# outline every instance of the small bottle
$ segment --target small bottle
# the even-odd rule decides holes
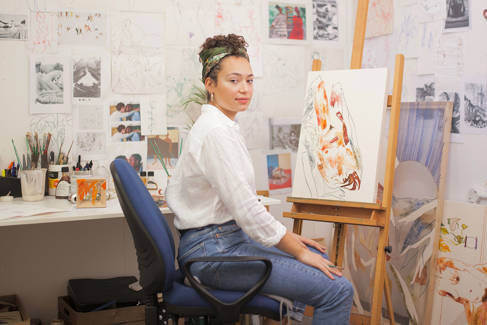
[[[147,172],[143,171],[140,172],[140,177],[144,184],[145,186],[147,183]]]
[[[154,180],[154,171],[148,171],[147,174],[148,175],[147,180],[146,187],[152,195],[153,194],[157,194],[157,190],[158,188],[157,184]]]
[[[70,185],[69,167],[62,167],[61,171],[62,175],[57,185],[55,195],[56,199],[68,199],[68,198],[70,194],[70,190],[71,184]]]

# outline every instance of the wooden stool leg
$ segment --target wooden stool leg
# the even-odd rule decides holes
[[[389,314],[390,324],[393,325],[395,324],[393,307],[392,304],[391,294],[392,294],[390,282],[385,268],[385,263],[384,266],[384,292],[386,300],[388,312]]]
[[[384,228],[380,228],[378,247],[377,254],[375,269],[373,295],[372,299],[371,318],[371,324],[376,325],[380,324],[382,311],[382,294],[384,286],[385,259],[385,253],[384,248],[387,241],[387,233]]]

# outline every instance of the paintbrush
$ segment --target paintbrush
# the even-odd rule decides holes
[[[65,158],[66,158],[65,164],[69,163],[68,162],[69,156],[72,146],[74,142],[74,138],[70,146],[66,156]]]
[[[64,137],[63,139],[60,146],[58,156],[57,164],[60,165],[62,164],[61,157],[61,152],[64,140]]]

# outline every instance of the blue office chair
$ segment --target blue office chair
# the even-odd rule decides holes
[[[204,316],[213,324],[222,324],[233,323],[239,320],[241,314],[256,314],[265,316],[276,320],[280,319],[280,303],[268,297],[257,294],[269,276],[272,268],[271,262],[265,258],[245,257],[198,258],[188,261],[184,267],[185,273],[180,270],[175,268],[175,247],[171,231],[163,215],[137,174],[125,159],[116,159],[111,163],[110,167],[119,201],[132,234],[136,250],[140,277],[139,282],[143,289],[145,309],[145,325],[167,324],[169,319],[173,319],[176,325],[180,317]],[[190,264],[205,261],[228,262],[240,262],[259,261],[265,264],[266,268],[265,272],[261,279],[247,292],[224,291],[205,288],[190,274]],[[186,274],[192,287],[187,286],[183,283]]]

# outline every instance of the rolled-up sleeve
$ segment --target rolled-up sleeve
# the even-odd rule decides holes
[[[228,132],[223,128],[215,128],[208,133],[203,141],[201,156],[202,169],[211,185],[215,188],[225,207],[245,233],[258,242],[266,246],[272,246],[277,244],[286,233],[286,228],[270,214],[260,202],[254,190],[248,181],[249,175],[253,175],[252,166],[246,161],[247,155],[237,137],[229,136]]]

